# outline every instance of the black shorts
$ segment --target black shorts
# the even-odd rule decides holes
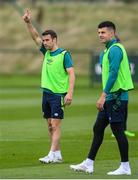
[[[47,92],[43,92],[42,105],[43,117],[47,119],[50,118],[59,119],[63,119],[64,117],[64,109],[63,105],[64,99],[62,96],[48,93]]]
[[[99,111],[97,118],[102,120],[102,119],[107,120],[110,122],[108,123],[119,122],[123,122],[125,121],[127,117],[128,101],[122,100],[120,100],[120,104],[119,102],[117,105],[116,100],[109,100],[111,101],[106,101],[104,105],[104,109],[101,111]]]

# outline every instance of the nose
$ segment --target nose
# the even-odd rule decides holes
[[[99,38],[101,35],[99,32],[98,34]]]
[[[46,41],[43,41],[43,44],[46,45]]]
[[[103,38],[103,36],[100,32],[99,37],[99,38]]]

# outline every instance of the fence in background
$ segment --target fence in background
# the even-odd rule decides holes
[[[98,58],[99,59],[97,55],[92,55],[91,62],[90,77],[91,75],[91,82],[101,82],[101,67],[99,63],[99,62]],[[134,82],[138,83],[138,55],[134,53],[132,53],[134,54],[130,53],[128,54],[129,58],[131,73],[132,77]]]
[[[38,74],[40,73],[42,64],[43,56],[37,49],[0,49],[0,74]],[[79,50],[71,49],[67,51],[69,51],[72,57],[74,63],[75,69],[77,75],[89,75],[89,71],[91,56],[94,53],[90,50],[84,49]]]
[[[31,49],[0,49],[0,74],[40,74],[43,56],[41,56],[39,52],[37,50]],[[98,60],[98,55],[91,50],[85,49],[78,50],[72,49],[68,50],[71,54],[74,64],[76,75],[80,75],[89,76],[91,80],[91,83],[100,82],[101,82],[101,69]],[[132,77],[134,81],[134,82],[138,82],[138,54],[136,53],[129,53],[129,57],[131,70]]]

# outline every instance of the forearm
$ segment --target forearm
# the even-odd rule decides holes
[[[35,40],[35,38],[39,37],[39,35],[35,28],[34,27],[31,22],[26,23],[27,25],[27,27],[30,33],[31,37]]]
[[[43,43],[42,42],[41,38],[39,34],[31,22],[32,21],[26,23],[26,24],[30,34],[32,38],[39,47],[41,47],[39,46]]]
[[[64,104],[66,105],[70,105],[72,101],[73,93],[74,89],[75,79],[74,69],[71,67],[72,68],[68,68],[67,71],[69,75],[69,89],[64,99]]]
[[[39,47],[40,47],[41,43],[42,45],[42,40],[39,34],[33,25],[31,21],[31,16],[29,10],[26,10],[26,11],[22,18],[23,18],[23,19],[26,24],[32,38]]]
[[[71,70],[73,71],[69,73],[69,88],[68,93],[72,95],[73,95],[74,87],[75,81],[75,77],[74,70]]]

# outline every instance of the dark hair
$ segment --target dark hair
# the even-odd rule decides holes
[[[114,23],[110,21],[105,21],[101,22],[98,26],[98,28],[102,28],[106,27],[114,30],[115,34],[115,37],[117,41],[118,42],[122,41],[120,39],[116,34],[116,27]]]
[[[98,26],[98,28],[102,28],[107,27],[113,29],[115,32],[116,30],[116,28],[114,23],[110,21],[105,21],[101,22]]]
[[[57,39],[57,35],[55,31],[48,29],[50,30],[45,30],[42,34],[42,36],[49,35],[51,35],[52,39],[55,38]]]

